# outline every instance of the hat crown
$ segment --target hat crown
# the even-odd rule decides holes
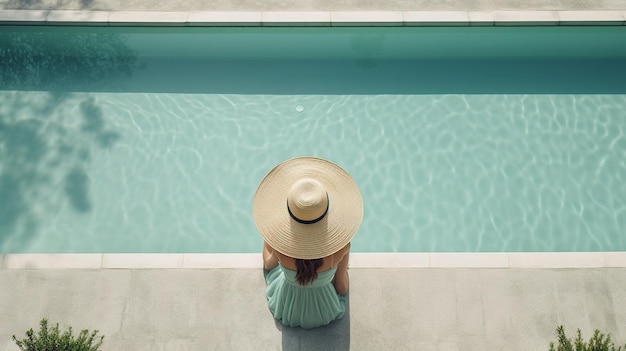
[[[264,239],[273,249],[287,256],[298,259],[316,259],[328,256],[339,251],[348,244],[359,228],[363,215],[363,201],[356,182],[345,170],[330,161],[314,157],[297,157],[278,164],[268,172],[259,185],[255,194],[253,204],[253,213],[255,225]]]
[[[288,192],[287,204],[292,216],[297,218],[298,220],[307,222],[321,219],[328,209],[328,195],[323,185],[315,179],[309,178],[304,178],[295,182],[291,187]]]

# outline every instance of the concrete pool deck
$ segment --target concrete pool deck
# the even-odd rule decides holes
[[[309,331],[281,327],[275,323],[266,307],[264,288],[259,255],[0,255],[0,315],[4,317],[0,327],[0,348],[7,351],[18,350],[10,335],[22,337],[28,328],[36,328],[41,318],[79,329],[98,329],[105,337],[103,350],[423,350],[547,350],[549,342],[556,340],[554,329],[561,323],[572,338],[579,327],[587,339],[595,329],[611,333],[616,341],[626,344],[626,253],[534,254],[394,254],[381,256],[355,253],[352,258],[349,312],[345,318],[327,327]],[[546,1],[534,0],[446,1],[374,0],[357,2],[325,0],[212,1],[84,0],[0,0],[0,22],[7,24],[61,24],[91,23],[97,25],[151,24],[198,25],[289,25],[300,23],[336,24],[489,25],[624,24],[626,17],[626,1]]]
[[[360,1],[348,0],[191,0],[183,2],[167,1],[130,0],[0,0],[0,9],[45,10],[134,11],[270,11],[422,11],[533,11],[542,10],[547,11],[564,10],[571,11],[608,10],[626,10],[626,0],[528,0],[524,1],[510,0],[445,0],[441,1],[423,0],[364,0]]]
[[[581,0],[521,1],[506,0],[466,1],[459,0],[437,1],[385,0],[349,1],[318,0],[314,1],[282,0],[255,1],[245,0],[218,1],[194,0],[184,2],[135,0],[128,1],[116,0],[67,0],[62,2],[54,0],[0,0],[0,24],[78,25],[199,26],[356,26],[362,25],[375,26],[406,26],[477,25],[481,26],[504,25],[624,25],[626,21],[626,0],[605,0],[585,1]]]
[[[0,260],[0,315],[5,316],[5,323],[0,324],[0,348],[8,351],[17,350],[10,335],[21,337],[28,328],[36,328],[41,317],[77,329],[97,329],[106,337],[102,350],[459,350],[547,350],[550,341],[556,340],[554,329],[562,323],[571,337],[579,327],[587,339],[595,328],[612,335],[617,342],[626,343],[626,252],[607,253],[453,253],[377,254],[357,253],[351,254],[349,312],[345,318],[326,327],[307,331],[282,327],[275,323],[266,306],[260,254],[161,254],[1,255]]]

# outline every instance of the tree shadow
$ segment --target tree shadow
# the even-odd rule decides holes
[[[88,213],[93,207],[89,192],[91,181],[88,171],[93,151],[110,149],[122,136],[109,126],[103,109],[89,92],[100,87],[120,84],[120,78],[127,77],[136,69],[134,53],[125,44],[121,36],[42,29],[30,27],[0,30],[0,252],[19,250],[44,226],[41,219],[68,206],[77,213]]]
[[[126,44],[125,36],[112,32],[105,32],[98,28],[77,29],[70,27],[8,27],[0,31],[0,90],[47,91],[54,97],[53,101],[61,102],[70,91],[86,92],[121,88],[140,66],[136,63],[138,54]],[[46,107],[53,108],[55,104],[50,104]]]
[[[93,2],[93,0],[80,0],[81,8],[86,9],[90,8],[92,6]]]
[[[56,3],[45,3],[41,0],[11,0],[6,3],[5,8],[9,9],[32,10],[48,10],[89,9],[93,6],[94,0],[81,0],[78,2],[79,8],[75,8],[75,6],[72,6],[71,2],[67,0],[57,0]]]
[[[324,350],[347,351],[350,349],[350,321],[349,294],[346,299],[346,312],[342,319],[336,320],[326,326],[312,329],[294,328],[284,326],[277,319],[275,322],[282,335],[282,351],[320,351]]]

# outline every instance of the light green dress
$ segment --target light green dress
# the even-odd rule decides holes
[[[332,283],[337,267],[318,273],[317,277],[310,285],[302,286],[296,281],[296,271],[286,268],[279,264],[279,265],[267,273],[266,278],[267,287],[266,292],[269,308],[275,318],[281,321],[283,325],[291,327],[301,327],[307,329],[323,326],[344,316],[346,308],[345,304],[346,296],[338,295]]]

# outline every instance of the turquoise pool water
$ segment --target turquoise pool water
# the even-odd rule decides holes
[[[262,244],[250,216],[253,193],[265,173],[281,160],[300,155],[317,155],[339,163],[352,174],[362,189],[366,216],[353,244],[354,251],[626,251],[626,27],[471,28],[341,28],[171,29],[3,27],[0,35],[0,252],[258,252]]]

